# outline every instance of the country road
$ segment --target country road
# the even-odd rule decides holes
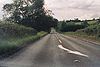
[[[100,44],[94,43],[79,39],[70,37],[68,36],[66,36],[62,34],[57,33],[55,34],[49,34],[42,38],[36,42],[32,44],[18,52],[14,55],[10,57],[0,61],[0,67],[100,67]]]

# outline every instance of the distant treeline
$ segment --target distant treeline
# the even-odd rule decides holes
[[[57,29],[62,32],[67,32],[71,31],[72,32],[73,31],[74,32],[78,30],[79,29],[83,29],[89,25],[87,22],[88,21],[82,21],[78,22],[80,21],[75,22],[69,21],[71,22],[67,21],[60,21],[58,24]]]
[[[61,21],[58,23],[57,30],[61,32],[77,32],[81,33],[82,32],[88,34],[86,35],[91,35],[95,36],[100,37],[100,19],[84,20],[80,20],[76,19],[75,20],[71,20]]]

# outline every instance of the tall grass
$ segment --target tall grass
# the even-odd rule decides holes
[[[64,34],[72,37],[85,39],[96,42],[99,42],[100,44],[100,38],[94,35],[89,35],[83,32],[64,32],[66,33],[62,33]]]
[[[38,32],[38,33],[32,28],[26,27],[21,25],[10,23],[0,23],[0,56],[6,57],[14,53],[22,48],[27,45],[29,44],[27,43],[33,42],[38,39],[42,37],[48,33],[41,31],[43,32]]]

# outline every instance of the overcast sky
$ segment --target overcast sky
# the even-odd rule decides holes
[[[50,9],[50,11],[51,9],[54,14],[54,18],[55,17],[60,20],[69,19],[77,18],[84,19],[88,19],[100,17],[100,0],[45,0],[46,6],[46,8]],[[12,2],[10,1],[12,0],[0,0],[0,18],[2,16],[2,12],[1,12],[3,4],[8,3]]]
[[[13,0],[0,0],[0,20],[2,17],[3,13],[2,9],[3,10],[2,8],[4,4],[9,3],[13,2],[11,1]]]

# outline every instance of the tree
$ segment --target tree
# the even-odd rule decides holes
[[[31,27],[35,28],[37,31],[42,31],[40,30],[46,31],[51,30],[49,29],[53,26],[54,28],[57,24],[57,19],[54,18],[50,15],[49,14],[48,10],[44,8],[44,0],[14,0],[14,3],[10,4],[8,4],[4,5],[3,9],[8,13],[10,12],[10,17],[9,18],[15,22],[19,24],[20,24]]]
[[[89,25],[87,21],[88,20],[86,20],[82,22],[82,24],[84,27],[88,27]]]
[[[100,24],[100,18],[98,19],[97,20],[97,24]]]

